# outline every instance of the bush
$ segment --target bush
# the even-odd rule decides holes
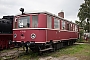
[[[82,37],[78,39],[77,42],[83,42],[83,38]]]
[[[79,31],[80,37],[77,42],[82,42],[83,40],[83,36],[84,30],[81,30]]]

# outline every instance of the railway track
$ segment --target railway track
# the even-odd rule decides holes
[[[6,51],[4,52],[0,51],[0,59],[9,60],[11,60],[19,57],[19,54],[24,52],[25,51],[20,48],[18,48],[14,50],[11,49],[10,51]]]

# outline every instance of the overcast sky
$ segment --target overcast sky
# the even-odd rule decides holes
[[[0,17],[1,19],[3,15],[15,15],[22,12],[19,11],[19,10],[22,6],[25,10],[25,12],[31,11],[35,10],[33,11],[38,11],[36,10],[41,11],[47,11],[53,14],[58,15],[58,12],[62,11],[65,12],[65,19],[67,19],[74,22],[76,20],[78,20],[77,15],[78,12],[81,4],[85,1],[83,0],[0,0]]]

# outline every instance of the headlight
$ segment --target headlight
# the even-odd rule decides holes
[[[17,34],[14,34],[14,38],[18,37],[17,36]]]
[[[30,46],[30,43],[27,43],[27,46]]]
[[[33,32],[31,35],[32,40],[33,39],[37,38],[36,37],[36,36]]]

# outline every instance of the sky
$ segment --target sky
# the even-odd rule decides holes
[[[29,11],[46,11],[56,15],[58,15],[59,12],[63,11],[64,13],[65,20],[66,19],[70,21],[74,21],[73,22],[76,20],[78,20],[78,17],[77,16],[80,6],[84,1],[85,0],[0,0],[0,18],[2,18],[2,16],[7,15],[16,15],[22,12],[19,11],[20,8],[24,8],[26,13],[27,11],[29,14]]]

